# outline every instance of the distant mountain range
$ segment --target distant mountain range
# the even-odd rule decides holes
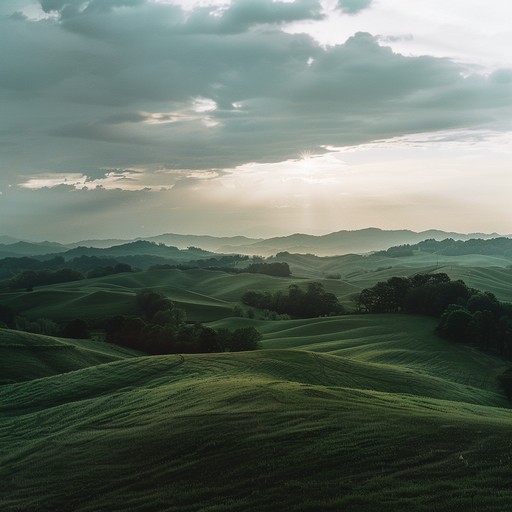
[[[431,230],[420,232],[416,232],[408,230],[383,230],[376,228],[369,228],[353,231],[341,231],[319,236],[300,234],[294,234],[289,236],[272,238],[256,242],[250,245],[241,247],[227,246],[222,247],[224,252],[240,252],[244,254],[257,254],[267,256],[281,252],[310,253],[322,256],[328,256],[352,253],[365,253],[389,248],[396,245],[413,244],[428,239],[442,240],[448,238],[459,240],[468,240],[474,238],[488,239],[501,236],[495,233],[490,234],[478,233],[465,234]]]
[[[225,237],[217,237],[205,235],[185,235],[169,233],[150,237],[131,240],[112,239],[106,240],[89,240],[68,244],[62,244],[54,242],[33,242],[21,241],[9,236],[0,236],[0,258],[65,253],[75,248],[75,256],[81,254],[99,254],[93,250],[89,251],[83,248],[92,248],[103,249],[117,246],[116,251],[108,253],[119,255],[127,250],[131,254],[136,254],[132,251],[142,250],[139,254],[146,254],[155,248],[134,242],[148,241],[184,249],[192,246],[207,251],[226,254],[230,253],[267,256],[273,255],[279,252],[310,253],[322,256],[328,256],[352,253],[366,253],[406,244],[416,244],[429,238],[439,241],[449,238],[456,240],[489,239],[503,236],[496,233],[473,233],[467,234],[437,230],[430,230],[419,232],[408,230],[384,230],[376,228],[365,229],[349,231],[345,230],[319,236],[298,233],[287,236],[264,239],[247,238],[243,236]],[[166,252],[163,246],[159,251]]]
[[[31,256],[49,254],[55,254],[65,252],[70,249],[64,245],[54,242],[37,242],[16,241],[12,243],[0,243],[0,258]],[[1,237],[2,239],[11,237]]]
[[[147,237],[138,237],[135,239],[111,239],[101,240],[97,239],[80,241],[75,243],[66,244],[66,248],[85,247],[108,248],[115,246],[125,244],[136,241],[148,241],[175,247],[182,249],[186,249],[189,247],[196,247],[213,252],[224,252],[220,249],[224,246],[245,246],[264,240],[256,238],[248,238],[243,236],[223,237],[218,237],[206,235],[187,235],[167,233],[159,235]]]
[[[143,255],[159,256],[163,258],[173,259],[182,261],[205,258],[213,256],[214,254],[199,248],[190,248],[185,250],[181,250],[173,246],[142,240],[138,240],[106,248],[101,248],[80,246],[69,250],[60,254],[67,259],[83,256],[112,257],[138,256]]]

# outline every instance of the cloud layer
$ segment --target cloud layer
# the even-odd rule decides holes
[[[40,206],[60,192],[67,198],[71,189],[77,191],[85,210],[86,198],[109,197],[109,204],[124,204],[113,189],[137,192],[137,198],[147,198],[146,189],[172,191],[172,201],[177,202],[176,189],[191,191],[208,183],[226,187],[225,175],[241,172],[248,163],[298,163],[305,151],[317,156],[327,152],[326,147],[347,147],[415,133],[445,130],[511,130],[512,111],[512,72],[509,68],[481,74],[447,58],[401,55],[387,46],[407,33],[407,26],[401,34],[355,33],[340,45],[324,46],[308,34],[282,31],[290,25],[323,23],[328,15],[325,1],[235,0],[227,4],[204,2],[196,9],[169,2],[143,0],[8,0],[0,5],[0,49],[2,60],[0,79],[0,185],[0,203],[16,191],[24,199],[44,188]],[[346,23],[375,7],[371,0],[340,0],[329,4]]]

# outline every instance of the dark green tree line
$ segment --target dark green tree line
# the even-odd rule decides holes
[[[241,299],[243,303],[249,306],[264,310],[274,311],[279,314],[286,314],[298,318],[312,318],[320,316],[337,315],[345,314],[345,310],[334,294],[325,291],[322,284],[318,282],[312,282],[307,284],[306,290],[294,284],[289,287],[287,292],[279,291],[275,293],[265,292],[249,291],[244,294]]]
[[[363,290],[355,299],[357,309],[361,312],[372,313],[396,313],[400,312],[427,315],[439,318],[437,332],[442,336],[457,342],[472,343],[484,350],[491,351],[506,357],[512,357],[512,304],[500,302],[491,292],[483,292],[469,287],[461,280],[452,281],[444,272],[435,274],[419,274],[412,277],[394,277]]]
[[[198,323],[190,324],[186,322],[186,313],[181,309],[176,307],[173,302],[161,294],[150,290],[146,290],[137,294],[135,298],[135,314],[130,316],[118,315],[107,320],[105,324],[105,333],[107,341],[152,354],[189,353],[199,353],[254,350],[258,348],[262,335],[252,327],[237,329],[233,331],[226,329],[215,330]]]

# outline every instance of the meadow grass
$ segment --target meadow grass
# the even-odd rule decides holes
[[[72,340],[40,335],[5,329],[0,329],[0,383],[8,383],[34,379],[76,370],[87,367],[140,355],[138,352],[113,345],[91,340]]]
[[[196,270],[172,270],[124,274],[3,295],[0,299],[24,309],[27,316],[67,319],[129,312],[136,292],[147,287],[164,294],[186,309],[189,318],[206,321],[214,328],[255,326],[263,335],[262,350],[244,353],[199,354],[144,357],[112,345],[88,340],[79,341],[0,330],[1,379],[23,381],[0,386],[0,511],[150,512],[329,511],[507,511],[512,501],[512,410],[495,380],[510,364],[487,353],[440,339],[434,334],[435,319],[403,315],[357,315],[299,320],[268,321],[228,317],[245,289],[277,291],[308,280]],[[396,268],[365,268],[360,257],[352,256],[344,279],[324,279],[325,287],[348,301],[352,292],[396,274]],[[455,266],[450,272],[480,286],[506,295],[510,269],[472,269]],[[402,267],[413,274],[418,269]]]
[[[137,510],[231,511],[240,510],[356,510],[467,510],[473,500],[480,510],[504,510],[512,497],[508,482],[512,449],[512,414],[509,409],[429,397],[430,388],[421,389],[421,378],[407,385],[380,365],[369,365],[366,371],[343,357],[293,350],[267,350],[254,353],[148,357],[124,360],[38,380],[5,386],[0,389],[0,414],[2,510]]]
[[[311,281],[320,281],[328,292],[334,293],[345,307],[350,310],[354,308],[353,298],[363,289],[394,276],[411,276],[417,273],[445,272],[453,279],[462,279],[471,287],[494,293],[501,301],[512,301],[512,269],[501,266],[486,267],[480,266],[465,266],[463,262],[478,264],[490,259],[496,263],[496,257],[444,257],[437,266],[432,260],[435,255],[426,254],[417,258],[394,258],[352,255],[321,258],[310,255],[287,255],[282,258],[291,261],[295,276],[282,278],[256,274],[230,274],[220,271],[199,269],[185,270],[157,270],[120,274],[55,285],[38,287],[32,292],[21,291],[0,293],[0,303],[8,304],[18,312],[31,319],[48,318],[63,322],[74,318],[97,319],[116,315],[133,313],[135,293],[144,289],[151,289],[167,296],[179,307],[186,311],[188,319],[192,321],[209,322],[229,317],[233,308],[240,303],[241,296],[248,290],[276,292],[281,291],[285,292],[291,284],[304,286]],[[340,279],[326,278],[332,273],[341,275]]]

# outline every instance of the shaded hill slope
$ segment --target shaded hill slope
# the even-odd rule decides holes
[[[239,328],[254,325],[263,335],[262,345],[266,349],[296,349],[340,356],[364,364],[378,364],[402,373],[403,381],[409,382],[411,371],[415,376],[422,375],[445,380],[448,387],[448,383],[455,383],[483,390],[490,393],[487,399],[495,403],[496,395],[500,397],[498,401],[503,404],[503,394],[497,382],[497,376],[503,373],[510,365],[502,359],[467,346],[445,341],[436,335],[434,331],[437,322],[433,318],[396,314],[382,315],[352,315],[339,317],[281,321],[260,321],[241,318],[226,319],[209,324],[215,327]]]
[[[456,391],[428,377],[411,375],[409,381],[383,365],[355,363],[352,359],[303,351],[268,350],[255,353],[152,357],[120,361],[57,376],[0,387],[1,497],[2,510],[148,511],[153,510],[208,511],[311,511],[315,510],[388,511],[467,510],[475,503],[479,510],[502,511],[512,499],[512,490],[507,484],[510,473],[512,414],[510,410],[438,398]]]
[[[100,342],[89,340],[72,340],[40,335],[5,329],[0,329],[0,383],[16,382],[40,378],[77,370],[88,367],[132,357],[139,355],[135,351]]]

